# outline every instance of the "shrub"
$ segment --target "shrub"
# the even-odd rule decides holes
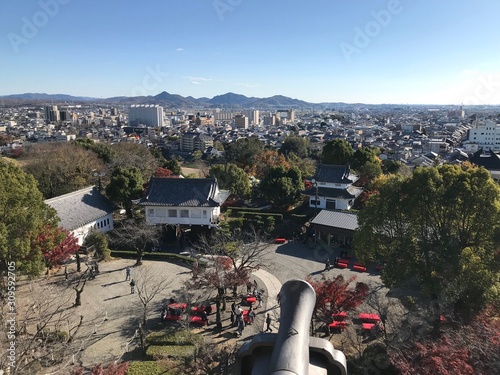
[[[147,348],[146,355],[150,358],[155,360],[170,359],[177,359],[190,357],[194,355],[195,351],[195,345],[164,345],[158,346],[152,345]]]
[[[126,375],[172,375],[177,373],[169,370],[171,369],[166,364],[159,361],[143,361],[139,362],[135,361],[130,364]]]
[[[92,246],[96,249],[96,253],[104,260],[108,260],[111,256],[111,252],[109,248],[108,240],[105,234],[100,232],[91,232],[85,239],[84,245],[88,247]]]

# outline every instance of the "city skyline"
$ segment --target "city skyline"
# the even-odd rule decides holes
[[[94,0],[83,2],[72,0],[42,0],[4,3],[0,19],[0,48],[3,52],[0,67],[4,73],[0,84],[0,95],[34,92],[94,97],[156,95],[163,91],[197,98],[214,96],[232,92],[250,97],[268,97],[280,95],[313,103],[332,102],[379,104],[500,104],[500,44],[496,38],[500,27],[495,18],[500,5],[492,0],[474,2],[460,0],[450,4],[407,0],[373,1],[368,4],[320,0],[312,4],[299,1],[275,2],[240,0],[217,0],[190,2],[176,0],[164,3],[157,0],[129,5],[113,0],[101,4]]]

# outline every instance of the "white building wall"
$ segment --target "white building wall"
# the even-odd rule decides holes
[[[83,245],[83,243],[86,237],[90,232],[95,231],[105,233],[110,231],[114,228],[113,223],[113,219],[112,214],[109,214],[94,221],[72,231],[72,232],[77,239],[79,245]]]
[[[206,225],[211,227],[216,225],[220,214],[220,207],[172,207],[150,206],[145,206],[146,222],[151,225],[157,224],[182,225]]]

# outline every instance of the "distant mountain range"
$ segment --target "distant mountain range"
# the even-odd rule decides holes
[[[225,107],[234,108],[238,107],[245,108],[261,108],[272,107],[277,108],[281,107],[286,108],[309,108],[315,104],[279,95],[266,98],[247,97],[243,95],[232,93],[228,93],[211,98],[195,98],[191,96],[186,97],[176,94],[171,94],[164,91],[159,94],[154,96],[145,96],[129,97],[123,96],[106,98],[81,97],[62,94],[30,93],[0,96],[2,100],[23,101],[67,102],[90,102],[113,103],[124,105],[141,104],[159,104],[167,108],[196,107]]]

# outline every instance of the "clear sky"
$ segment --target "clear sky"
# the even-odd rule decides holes
[[[116,96],[155,95],[162,91],[199,98],[234,92],[248,96],[265,97],[279,94],[312,102],[341,101],[345,102],[431,104],[500,104],[500,1],[496,0],[355,0],[143,0],[2,0],[0,6],[0,95],[30,92],[61,93],[79,96],[108,97]]]

